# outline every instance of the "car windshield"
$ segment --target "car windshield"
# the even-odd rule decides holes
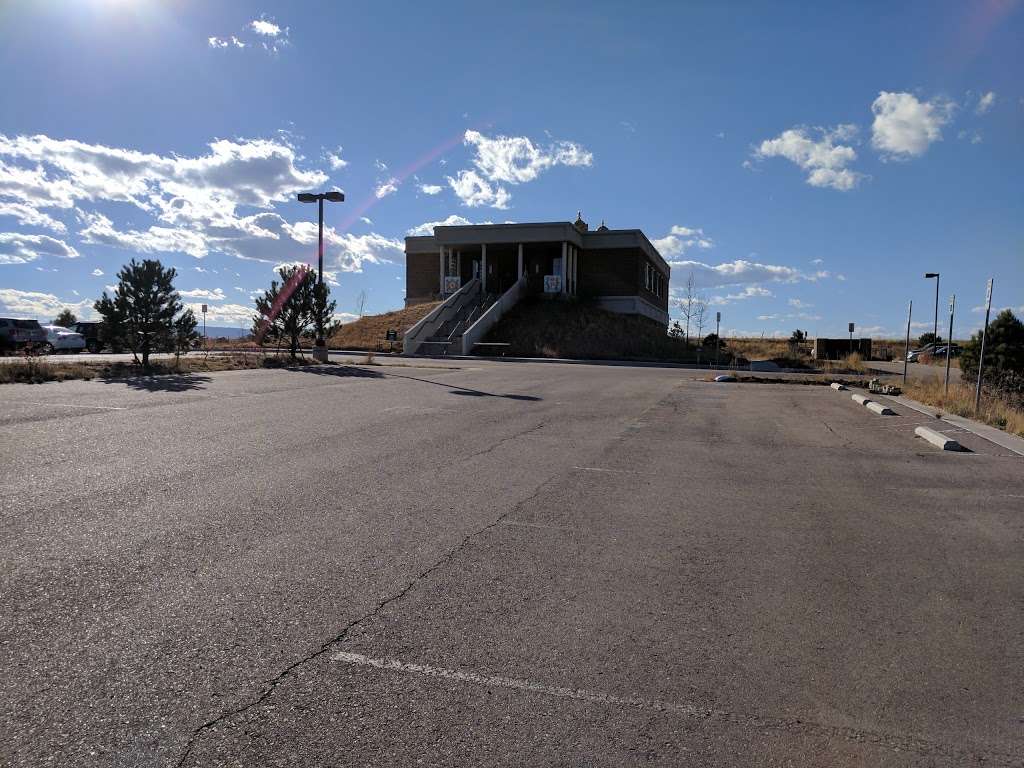
[[[14,320],[15,327],[25,329],[36,329],[40,327],[37,320]]]

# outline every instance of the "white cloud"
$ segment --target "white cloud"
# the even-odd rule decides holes
[[[223,36],[211,36],[207,38],[208,46],[213,49],[259,47],[268,52],[276,54],[284,47],[289,45],[289,29],[281,26],[264,15],[259,18],[250,21],[239,34],[246,39],[240,39],[237,35]]]
[[[227,38],[221,38],[214,36],[208,37],[208,43],[209,47],[217,49],[223,49],[233,46],[237,48],[245,48],[246,44],[233,35]]]
[[[207,304],[206,322],[215,324],[220,323],[245,326],[251,324],[256,313],[255,307],[238,304],[222,304],[218,305]],[[197,303],[185,303],[184,308],[190,308],[196,316],[202,318],[202,302]]]
[[[64,309],[68,309],[75,313],[79,318],[88,319],[94,317],[93,300],[85,300],[78,302],[64,302],[52,294],[4,288],[0,288],[0,306],[5,314],[29,316],[49,322]]]
[[[790,298],[787,303],[791,306],[795,308],[802,309],[811,308],[815,305],[808,303],[796,298]]]
[[[691,271],[694,275],[696,284],[700,289],[740,285],[756,285],[773,282],[792,283],[803,281],[814,281],[824,276],[819,273],[809,274],[789,266],[765,264],[741,259],[712,266],[705,263],[690,260],[669,262],[676,278],[673,282],[672,294],[677,295],[682,290],[681,285]]]
[[[677,225],[673,225],[665,237],[653,240],[652,243],[661,255],[667,259],[673,258],[683,254],[691,247],[706,249],[713,247],[713,241],[705,235],[702,228],[693,228]]]
[[[77,258],[80,254],[75,248],[62,240],[43,235],[12,233],[0,233],[0,265],[7,264],[23,264],[44,256],[54,256],[62,258]]]
[[[824,261],[824,260],[820,258],[814,258],[816,259],[812,259],[810,263],[815,265],[819,265],[825,262]]]
[[[251,21],[248,27],[257,34],[264,36],[276,37],[280,36],[282,30],[278,25],[261,17],[262,18]]]
[[[365,216],[360,216],[359,219],[362,223],[372,226],[373,225],[373,221],[369,218]]]
[[[557,141],[545,146],[536,144],[527,137],[498,136],[491,138],[473,130],[466,130],[463,143],[474,148],[475,152],[472,162],[475,169],[461,169],[455,177],[445,177],[455,193],[467,207],[488,206],[500,209],[507,208],[511,195],[501,183],[515,185],[532,181],[545,171],[557,165],[572,166],[590,166],[593,162],[593,155],[581,146],[570,141]]]
[[[443,187],[439,185],[427,184],[419,184],[419,190],[425,194],[433,196],[439,194],[443,189]]]
[[[567,141],[557,141],[546,147],[535,145],[529,138],[500,136],[489,138],[476,131],[467,130],[464,139],[466,145],[475,147],[476,151],[473,163],[485,179],[492,182],[504,182],[515,184],[532,181],[542,172],[556,165],[577,166],[591,166],[593,161],[592,154],[577,144]]]
[[[204,257],[208,251],[206,239],[200,234],[186,229],[153,226],[144,231],[133,230],[119,231],[115,229],[109,218],[97,213],[86,213],[84,217],[87,226],[78,232],[84,243],[110,246],[144,253],[167,252],[182,252],[198,258]]]
[[[739,301],[751,298],[756,298],[771,297],[775,295],[769,290],[760,286],[754,285],[747,285],[741,292],[732,294],[712,296],[707,302],[712,305],[724,305],[735,301]]]
[[[332,170],[339,170],[348,166],[349,162],[343,159],[341,155],[343,149],[339,146],[335,151],[326,153],[326,157]]]
[[[993,91],[988,91],[979,98],[975,111],[977,115],[982,115],[986,113],[994,106],[996,99],[996,93]]]
[[[460,216],[453,214],[443,220],[426,222],[408,230],[406,234],[410,236],[428,236],[433,234],[434,227],[439,226],[453,226],[470,225],[474,223],[469,220]],[[486,224],[492,223],[491,222],[479,222]]]
[[[379,159],[375,159],[374,164],[379,171],[384,172],[388,170],[388,165]]]
[[[91,275],[95,277],[99,277],[104,275],[104,273],[101,269],[97,268],[95,268],[91,273]]]
[[[24,203],[0,201],[0,216],[10,216],[16,218],[19,224],[26,226],[43,227],[62,234],[66,232],[67,228],[65,224],[33,206]]]
[[[792,162],[808,173],[806,181],[810,186],[831,188],[844,191],[853,189],[865,176],[846,167],[858,158],[856,152],[850,145],[837,143],[854,139],[857,133],[856,125],[843,124],[831,129],[796,127],[784,131],[777,137],[763,141],[753,152],[753,158],[758,161],[774,157],[782,157]]]
[[[180,290],[178,292],[180,296],[187,298],[198,298],[216,301],[223,301],[226,297],[224,291],[220,288],[216,288],[211,291],[206,289]]]
[[[381,199],[396,192],[400,181],[396,177],[391,177],[386,181],[379,184],[375,190],[375,196],[379,199]]]
[[[875,117],[872,126],[872,146],[883,154],[883,159],[903,160],[922,155],[933,141],[941,140],[941,128],[951,120],[956,104],[946,99],[938,98],[922,102],[912,94],[904,92],[896,93],[882,91],[870,107]]]
[[[474,170],[461,170],[456,178],[446,177],[449,184],[455,193],[467,207],[489,206],[498,209],[507,209],[511,196],[504,187],[497,185],[493,187]]]

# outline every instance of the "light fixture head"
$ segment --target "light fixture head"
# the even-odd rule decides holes
[[[935,272],[927,272],[929,273],[925,273],[924,277],[927,278],[935,278],[939,277],[939,273]]]
[[[317,195],[310,193],[300,193],[296,196],[299,202],[308,203],[317,202]]]
[[[343,193],[339,191],[332,191],[324,194],[324,198],[329,201],[334,202],[344,202],[345,198]]]

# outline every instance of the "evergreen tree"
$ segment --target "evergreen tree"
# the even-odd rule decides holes
[[[985,365],[986,379],[997,376],[1003,372],[1024,373],[1024,324],[1008,309],[1004,309],[988,325],[985,343]],[[980,353],[981,333],[977,332],[965,345],[960,358],[961,373],[968,377],[976,377]]]
[[[193,342],[199,339],[200,335],[197,330],[198,321],[192,309],[187,307],[184,312],[174,321],[174,331],[175,349],[176,355],[186,353],[192,348]]]
[[[53,321],[53,325],[69,328],[73,328],[77,321],[76,316],[68,309],[63,309]]]
[[[274,280],[261,297],[257,297],[255,302],[258,313],[253,319],[253,334],[260,343],[268,341],[287,344],[294,359],[302,336],[308,333],[316,317],[315,273],[305,265],[283,266],[277,270],[282,282]],[[330,307],[333,314],[334,303],[330,302]]]
[[[174,319],[182,307],[179,297],[173,286],[176,269],[164,268],[159,261],[146,259],[139,263],[134,260],[118,272],[118,284],[111,299],[105,292],[93,306],[101,316],[112,341],[119,340],[131,349],[138,363],[140,353],[142,366],[149,367],[149,355],[156,349],[172,346],[174,337]]]

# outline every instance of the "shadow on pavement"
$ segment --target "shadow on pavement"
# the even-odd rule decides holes
[[[154,392],[183,392],[203,389],[205,384],[210,381],[210,377],[205,375],[189,374],[176,374],[174,375],[164,375],[129,377],[113,378],[103,378],[97,379],[106,384],[121,384],[131,389]]]
[[[382,379],[387,378],[403,379],[442,387],[448,390],[450,394],[477,397],[489,397],[531,402],[541,401],[542,398],[529,395],[507,394],[492,393],[460,386],[447,382],[434,381],[407,375],[374,370],[354,365],[338,364],[339,365],[284,368],[299,373],[308,373],[325,376]]]
[[[439,382],[405,375],[390,373],[384,373],[383,376],[394,378],[400,378],[447,388],[450,394],[463,396],[482,397],[491,397],[531,402],[541,401],[544,398],[528,395],[504,394],[492,393],[460,386],[447,382]]]
[[[385,375],[377,371],[343,364],[333,365],[315,365],[303,366],[299,364],[295,367],[287,367],[280,369],[298,373],[306,373],[324,376],[330,376],[346,378],[368,378],[379,379]]]

